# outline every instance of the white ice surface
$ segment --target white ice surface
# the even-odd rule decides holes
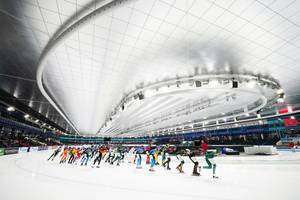
[[[220,157],[216,158],[218,179],[212,179],[210,170],[203,171],[202,176],[198,177],[191,176],[192,166],[188,161],[184,166],[185,174],[178,174],[174,167],[178,164],[176,158],[172,157],[171,167],[172,171],[168,171],[156,165],[155,172],[148,172],[149,166],[143,166],[143,169],[135,169],[134,165],[122,162],[121,166],[111,166],[106,163],[101,163],[101,168],[96,168],[76,166],[66,164],[58,165],[58,159],[52,162],[45,161],[52,152],[48,151],[38,152],[5,156],[0,157],[0,200],[62,200],[66,199],[79,200],[87,200],[105,199],[109,200],[120,199],[124,199],[157,200],[161,199],[168,200],[187,200],[191,199],[204,200],[248,200],[287,200],[300,199],[299,191],[300,187],[300,153],[286,152],[282,152],[278,155],[272,156],[234,156]],[[198,158],[201,164],[204,165],[204,158]]]

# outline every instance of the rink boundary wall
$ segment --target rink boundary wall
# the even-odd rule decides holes
[[[34,146],[30,147],[14,147],[0,148],[0,156],[7,155],[15,154],[19,154],[31,152],[34,152],[48,150],[56,149],[59,146]]]

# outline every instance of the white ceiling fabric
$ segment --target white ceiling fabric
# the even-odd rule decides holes
[[[300,55],[300,1],[290,0],[263,0],[259,1],[227,0],[138,0],[117,9],[112,9],[109,14],[95,18],[87,25],[76,31],[61,44],[49,58],[43,76],[44,83],[47,89],[64,112],[82,134],[95,134],[99,129],[109,114],[125,94],[139,86],[171,78],[191,75],[198,71],[199,73],[214,72],[222,73],[231,71],[238,72],[248,71],[257,74],[262,73],[276,78],[281,84],[287,95],[291,97],[299,93]],[[33,1],[20,1],[20,5],[26,8],[26,19],[42,49],[56,30],[72,15],[83,6],[87,5],[88,1],[62,0],[39,0]]]

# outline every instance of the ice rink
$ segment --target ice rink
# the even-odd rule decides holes
[[[210,170],[202,171],[202,176],[199,177],[191,176],[192,166],[188,161],[184,166],[185,174],[178,174],[174,167],[178,164],[175,157],[172,157],[171,166],[172,170],[168,171],[156,165],[155,172],[148,172],[149,166],[143,165],[143,169],[135,169],[134,165],[126,163],[121,163],[121,166],[112,166],[102,161],[101,168],[96,168],[68,165],[70,164],[58,164],[58,159],[52,162],[46,161],[52,152],[48,151],[37,152],[4,156],[0,157],[0,200],[55,200],[70,199],[74,200],[93,199],[143,199],[189,200],[187,199],[208,200],[255,200],[288,200],[299,199],[300,167],[300,152],[282,152],[278,155],[272,156],[234,156],[218,157],[214,159],[217,164],[217,175],[221,178],[217,179],[212,179]],[[198,158],[202,166],[204,163],[204,158]]]

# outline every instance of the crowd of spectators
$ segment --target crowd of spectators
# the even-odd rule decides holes
[[[57,139],[49,137],[43,137],[42,135],[32,134],[27,134],[20,132],[14,132],[2,130],[0,132],[0,147],[6,147],[4,148],[11,147],[25,147],[36,146],[51,145],[55,145],[59,144],[59,141]]]
[[[209,144],[222,145],[275,145],[280,139],[280,137],[276,134],[263,134],[265,135],[259,134],[255,134],[251,135],[230,136],[212,137],[208,139]]]

